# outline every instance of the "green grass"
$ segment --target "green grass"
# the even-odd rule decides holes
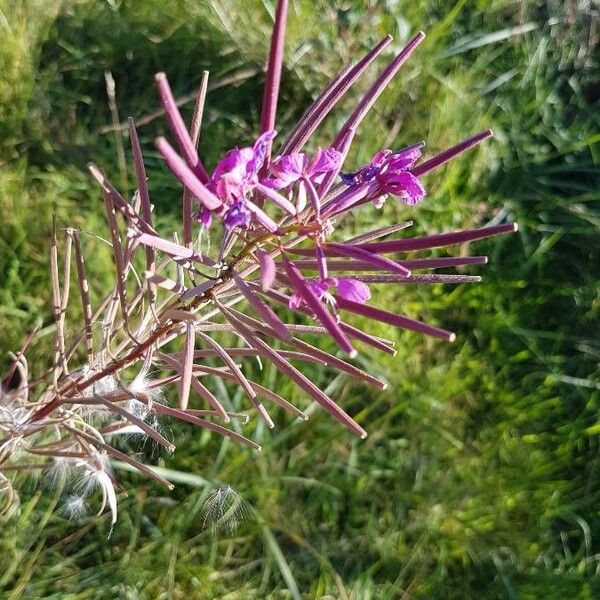
[[[599,596],[600,398],[599,104],[597,51],[591,18],[575,2],[486,0],[408,3],[316,2],[293,1],[279,130],[285,131],[327,79],[384,33],[394,33],[397,47],[418,28],[429,37],[376,106],[360,132],[351,160],[358,165],[383,143],[394,146],[425,139],[429,154],[489,125],[496,139],[425,180],[430,196],[414,212],[387,202],[385,221],[414,218],[417,231],[438,231],[484,223],[507,214],[522,226],[517,237],[473,246],[490,257],[482,284],[472,287],[380,290],[375,302],[433,320],[458,332],[460,340],[449,346],[404,332],[394,333],[400,351],[395,359],[366,354],[365,367],[388,378],[391,388],[382,394],[315,369],[308,373],[369,429],[369,439],[357,442],[318,409],[307,424],[293,423],[282,413],[272,434],[258,425],[254,435],[266,447],[260,456],[193,429],[168,423],[178,447],[174,457],[146,456],[186,480],[170,495],[141,477],[118,471],[123,486],[119,522],[110,536],[106,516],[69,521],[61,514],[62,494],[35,481],[23,482],[21,512],[1,527],[0,594],[3,598],[351,598],[355,600],[409,598],[594,598]],[[49,325],[48,229],[53,211],[62,222],[103,234],[99,194],[86,175],[85,164],[91,158],[120,180],[114,135],[101,132],[110,122],[103,72],[109,70],[116,80],[120,116],[142,117],[157,107],[152,74],[166,70],[178,95],[193,92],[205,67],[214,81],[262,66],[267,47],[271,1],[127,2],[0,0],[0,326],[3,363],[37,321]],[[209,165],[229,146],[252,139],[257,127],[262,77],[256,74],[210,93],[202,147]],[[250,516],[234,534],[203,529],[202,504],[209,481],[230,485],[253,506]],[[166,231],[173,227],[180,201],[150,143],[165,126],[159,118],[140,130],[149,165],[151,192]],[[94,257],[95,293],[110,279],[110,265],[87,235],[85,245]],[[259,376],[296,404],[308,406],[298,391],[269,368]],[[357,96],[352,94],[321,130],[320,143],[326,144]],[[346,223],[349,232],[366,230],[381,214],[368,210]],[[47,336],[31,356],[34,367],[43,362]],[[226,389],[218,390],[233,407],[243,399]]]

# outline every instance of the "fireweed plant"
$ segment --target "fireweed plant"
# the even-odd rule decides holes
[[[486,256],[406,257],[406,253],[456,245],[516,231],[513,223],[419,237],[407,237],[411,222],[386,225],[350,239],[340,239],[335,230],[345,216],[372,202],[385,222],[385,203],[399,201],[410,207],[424,200],[426,175],[491,136],[490,130],[477,134],[422,162],[423,142],[377,152],[368,164],[353,169],[344,163],[356,131],[382,91],[426,36],[418,32],[379,74],[329,145],[310,154],[304,149],[324,119],[392,41],[388,35],[359,61],[341,70],[285,137],[276,133],[275,120],[282,68],[287,0],[278,1],[266,76],[259,135],[252,144],[228,151],[209,173],[197,150],[207,86],[207,72],[203,77],[189,130],[179,112],[165,74],[156,75],[157,88],[175,145],[160,137],[155,146],[183,190],[181,236],[163,237],[155,228],[141,148],[132,118],[128,122],[137,189],[131,201],[126,200],[94,163],[88,168],[102,190],[117,281],[97,307],[91,305],[85,261],[77,229],[65,229],[60,267],[56,225],[52,226],[50,259],[56,336],[52,365],[42,377],[30,378],[26,356],[33,333],[13,359],[0,388],[0,487],[6,514],[16,505],[13,473],[44,468],[48,476],[71,488],[67,510],[75,513],[96,489],[102,496],[101,510],[110,509],[113,524],[117,517],[117,495],[111,460],[122,460],[170,489],[173,485],[151,468],[112,445],[119,435],[142,434],[172,452],[174,445],[156,427],[157,417],[166,416],[188,422],[259,450],[259,445],[227,426],[234,418],[246,423],[250,414],[230,412],[202,381],[209,375],[240,386],[251,407],[270,429],[275,426],[267,408],[273,404],[304,420],[304,413],[275,392],[246,377],[239,360],[251,357],[270,362],[355,436],[366,437],[365,429],[295,366],[304,362],[318,363],[384,390],[385,383],[351,363],[358,345],[394,355],[394,343],[350,324],[354,315],[448,341],[455,340],[455,333],[373,306],[369,284],[458,283],[479,281],[479,277],[434,272],[449,267],[486,264]],[[78,296],[83,306],[83,326],[67,339],[65,313],[71,296]],[[330,337],[340,349],[332,354],[303,339],[307,336]],[[168,385],[178,385],[179,406],[165,404],[162,391]],[[305,317],[305,325],[285,323],[289,309]],[[192,391],[206,404],[200,409],[189,405]],[[135,268],[134,257],[145,261],[145,273]],[[70,290],[72,263],[76,292]],[[402,231],[400,239],[382,239]]]

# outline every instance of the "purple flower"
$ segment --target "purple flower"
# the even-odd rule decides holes
[[[198,220],[205,229],[209,229],[211,225],[212,221],[212,212],[204,206],[199,212],[197,216]]]
[[[272,141],[277,134],[276,130],[270,130],[262,134],[256,141],[253,147],[254,155],[248,166],[249,168],[249,173],[255,178],[264,164],[268,154],[270,145]]]
[[[251,225],[252,214],[246,207],[243,201],[239,201],[234,204],[231,207],[225,214],[225,226],[229,229],[240,227],[246,229]]]
[[[422,143],[396,152],[382,150],[357,172],[341,174],[344,184],[330,193],[357,129],[381,93],[425,36],[420,31],[375,78],[347,119],[329,149],[319,149],[311,162],[301,150],[336,104],[391,41],[388,35],[358,62],[343,69],[306,112],[283,143],[280,157],[270,162],[284,51],[285,23],[289,0],[277,0],[261,115],[261,135],[252,146],[229,150],[209,177],[197,150],[208,80],[204,72],[189,132],[164,74],[156,75],[159,92],[178,151],[162,137],[155,144],[169,169],[182,184],[183,245],[162,236],[155,230],[140,144],[132,119],[129,124],[140,207],[124,198],[95,164],[88,167],[102,189],[116,266],[116,296],[98,309],[97,318],[107,324],[107,339],[125,338],[109,352],[104,343],[97,353],[92,328],[94,320],[78,231],[67,230],[68,249],[73,242],[84,321],[80,343],[85,343],[86,363],[82,369],[67,364],[72,353],[64,352],[64,321],[56,314],[58,357],[42,387],[28,385],[25,353],[34,334],[22,346],[0,388],[16,417],[9,423],[7,460],[27,429],[31,444],[45,444],[48,428],[59,429],[60,443],[50,448],[47,459],[73,451],[88,480],[101,488],[103,500],[116,518],[116,494],[106,460],[124,457],[103,436],[135,430],[171,450],[175,447],[144,418],[152,413],[172,416],[260,450],[260,445],[210,419],[215,416],[225,424],[243,415],[226,411],[216,396],[200,381],[204,373],[238,385],[269,428],[275,425],[258,395],[298,417],[309,417],[275,392],[247,378],[236,362],[239,356],[265,359],[352,432],[365,439],[366,431],[315,383],[290,363],[295,359],[318,362],[385,390],[386,383],[343,359],[303,340],[304,335],[327,335],[351,358],[356,357],[355,340],[394,356],[394,342],[370,334],[344,320],[351,315],[454,342],[455,334],[412,318],[366,304],[372,295],[366,283],[475,282],[478,276],[437,274],[411,275],[409,266],[417,270],[486,263],[486,256],[391,259],[387,255],[456,245],[516,231],[516,224],[507,223],[477,229],[398,239],[381,239],[406,228],[411,222],[376,227],[341,243],[328,240],[340,216],[371,201],[380,207],[390,193],[412,206],[426,194],[419,178],[493,135],[488,129],[416,165]],[[145,249],[148,308],[156,320],[144,317],[131,333],[128,315],[136,315],[139,296],[127,298],[137,247]],[[220,242],[203,252],[193,245],[191,200],[198,201],[197,218],[205,229],[215,214],[225,222]],[[106,408],[115,418],[89,436],[73,428],[99,409],[91,403],[101,387],[118,379],[120,384],[104,391]],[[290,306],[315,320],[319,327],[302,328],[286,324],[271,306],[271,301]],[[52,296],[60,305],[66,302],[57,263],[57,231],[53,223],[51,244]],[[178,383],[180,409],[154,400],[155,391],[171,383]],[[155,256],[159,250],[177,265],[177,280],[169,279]],[[126,461],[169,488],[171,483],[131,456]],[[212,410],[186,410],[193,390]],[[183,338],[180,352],[154,351],[176,337]],[[174,374],[151,381],[146,377],[154,366]],[[265,209],[265,202],[287,214],[279,222]],[[126,377],[141,359],[144,365],[129,384]],[[16,371],[24,385],[6,391]],[[225,342],[238,337],[240,348],[221,346],[221,332]],[[68,286],[70,262],[66,261],[63,280]],[[158,294],[161,287],[170,294],[165,301]],[[116,210],[124,215],[126,232],[117,216]],[[275,340],[281,340],[292,349],[280,349]],[[356,273],[350,277],[334,277],[338,273]],[[224,366],[211,368],[214,358]],[[302,269],[315,274],[306,279]],[[300,256],[294,263],[287,254]],[[225,260],[235,250],[234,260]],[[119,307],[122,318],[114,318]]]
[[[337,150],[333,148],[327,148],[323,150],[319,148],[310,164],[305,153],[293,153],[277,157],[270,165],[270,170],[274,177],[263,181],[264,184],[275,189],[285,188],[293,183],[302,179],[308,180],[313,183],[320,183],[324,175],[339,168],[342,158],[342,154]]]
[[[422,144],[418,144],[406,148],[396,153],[386,150],[379,151],[373,158],[370,163],[353,173],[344,173],[340,174],[342,181],[347,185],[357,185],[367,182],[376,181],[379,185],[377,196],[372,200],[378,208],[382,206],[388,193],[400,198],[408,205],[414,205],[422,200],[426,192],[418,178],[409,171],[421,156],[420,148]]]
[[[416,204],[422,200],[426,194],[425,190],[419,179],[408,170],[386,173],[379,176],[382,191],[396,196],[402,199],[405,204],[412,206]]]
[[[337,295],[344,299],[363,304],[367,302],[371,297],[370,291],[367,285],[361,281],[349,278],[341,278],[337,280]]]
[[[374,155],[370,163],[362,167],[357,171],[353,173],[340,173],[340,176],[343,182],[347,185],[355,185],[367,182],[372,181],[379,172],[386,162],[387,158],[392,154],[392,150],[381,150]]]
[[[276,136],[276,131],[268,131],[261,135],[251,147],[236,148],[228,151],[222,159],[218,162],[207,186],[224,204],[224,209],[221,213],[225,220],[225,224],[228,229],[232,229],[236,227],[249,228],[252,218],[253,212],[248,204],[250,195],[259,183],[258,173],[263,166],[267,157],[270,142]],[[210,215],[203,211],[200,215],[200,220],[205,227],[209,227],[211,222]]]
[[[266,160],[269,144],[276,135],[276,131],[268,131],[260,136],[252,147],[236,148],[228,151],[223,158],[218,162],[212,175],[209,187],[221,200],[227,203],[240,200],[248,194],[258,183],[258,173]]]
[[[335,286],[338,281],[334,278],[326,278],[328,279],[313,282],[309,284],[310,287],[319,300],[327,302],[334,305],[335,301],[332,295],[328,291],[331,286]],[[292,309],[296,309],[302,307],[307,306],[307,303],[303,296],[296,292],[291,295],[289,302],[289,307]]]
[[[330,277],[310,283],[310,287],[318,298],[320,300],[335,306],[336,302],[335,297],[337,296],[341,298],[361,304],[366,303],[371,297],[370,290],[366,284],[358,280],[350,278],[341,278]],[[306,301],[298,292],[294,292],[289,301],[289,308],[296,309],[307,305]],[[336,289],[336,295],[334,296],[329,292],[330,288]]]

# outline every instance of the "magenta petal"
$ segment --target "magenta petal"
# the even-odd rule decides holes
[[[386,167],[387,172],[404,170],[413,166],[416,161],[421,157],[420,147],[412,146],[393,154],[388,160]]]
[[[277,135],[277,131],[273,130],[265,132],[259,136],[255,142],[253,148],[254,152],[259,155],[263,154],[264,151],[268,142],[272,141]]]
[[[337,293],[339,297],[358,303],[363,304],[371,298],[371,294],[368,286],[364,283],[355,279],[345,278],[338,278]]]
[[[391,150],[385,149],[377,152],[373,157],[370,163],[370,166],[375,167],[382,167],[385,163],[388,158],[393,154]]]
[[[249,163],[254,159],[254,152],[252,148],[247,147],[245,148],[229,150],[217,164],[212,177],[213,181],[218,180],[226,174],[231,175],[237,180],[241,182],[246,175]]]
[[[277,134],[276,130],[270,130],[262,134],[256,141],[253,147],[253,160],[250,161],[248,165],[248,172],[251,174],[257,174],[263,166],[267,157],[272,141]]]
[[[317,190],[321,198],[325,197],[325,196],[333,184],[340,173],[342,165],[346,157],[355,134],[355,129],[350,128],[340,141],[340,145],[338,147],[341,155],[338,167],[330,171],[324,176],[323,180],[318,186]]]
[[[205,229],[209,229],[212,223],[212,212],[204,207],[200,211],[198,217],[199,222],[200,221],[202,225]]]
[[[411,206],[416,204],[422,200],[427,193],[418,178],[408,171],[405,171],[394,175],[382,185],[384,191],[400,197],[407,205]]]
[[[260,178],[260,184],[273,190],[279,190],[289,185],[291,183],[285,179],[277,178],[270,178]]]
[[[293,153],[279,157],[271,163],[270,168],[271,172],[279,179],[284,180],[288,184],[295,181],[301,177],[307,165],[307,159],[305,153]]]
[[[342,152],[330,147],[319,151],[309,166],[308,171],[311,176],[330,172],[340,168],[342,157]]]

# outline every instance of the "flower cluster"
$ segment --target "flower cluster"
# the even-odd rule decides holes
[[[267,404],[278,406],[295,417],[306,419],[305,413],[277,393],[248,378],[238,359],[252,356],[268,361],[356,436],[366,437],[365,429],[290,361],[315,362],[384,390],[386,383],[347,360],[366,347],[394,355],[394,342],[355,327],[347,320],[354,315],[452,342],[454,332],[373,306],[370,285],[476,282],[477,276],[436,272],[440,269],[484,264],[488,258],[461,253],[430,257],[412,254],[430,249],[458,245],[517,230],[511,223],[427,236],[388,238],[411,227],[411,221],[389,225],[381,212],[382,226],[350,239],[343,239],[339,226],[345,216],[372,202],[381,209],[390,194],[411,208],[425,198],[424,177],[432,171],[491,136],[490,130],[479,133],[426,160],[420,160],[423,143],[377,152],[369,163],[353,171],[344,167],[353,138],[371,106],[425,37],[419,32],[381,71],[331,143],[309,155],[304,148],[327,115],[391,42],[388,35],[360,60],[340,72],[283,140],[274,131],[278,91],[282,67],[287,0],[279,0],[267,72],[259,137],[252,145],[229,150],[209,173],[197,148],[207,84],[205,73],[190,127],[184,123],[164,73],[155,80],[174,143],[158,137],[156,147],[182,188],[182,232],[172,237],[162,237],[155,228],[142,151],[132,118],[129,127],[137,189],[130,203],[95,165],[88,166],[102,191],[115,267],[115,284],[98,307],[91,306],[86,266],[79,231],[66,228],[60,277],[57,230],[53,228],[50,256],[56,337],[54,357],[45,377],[30,380],[25,357],[31,336],[15,358],[0,390],[0,492],[14,500],[10,473],[35,467],[81,479],[70,491],[68,511],[78,512],[84,499],[97,488],[116,520],[117,502],[111,458],[130,465],[169,488],[171,484],[147,465],[117,449],[114,441],[121,434],[143,436],[171,451],[175,447],[157,429],[157,416],[177,418],[259,450],[258,444],[227,426],[233,419],[249,420],[249,412],[236,412],[209,387],[212,377],[240,387],[250,406],[269,427],[275,426]],[[66,315],[72,261],[75,265],[84,324],[72,333],[73,347],[66,346]],[[333,340],[341,352],[329,352],[304,340],[307,334]],[[176,384],[180,404],[176,408],[165,402],[162,389]],[[136,272],[134,257],[141,249],[145,262],[145,273]],[[202,231],[216,241],[210,253],[202,247]],[[303,315],[310,325],[299,325],[288,316],[290,310]],[[238,344],[230,347],[232,333]]]
[[[413,206],[422,200],[426,194],[425,189],[419,179],[410,170],[421,156],[420,148],[425,144],[421,143],[409,147],[396,152],[389,150],[383,150],[376,153],[370,163],[353,173],[340,173],[343,182],[350,186],[368,182],[376,182],[377,190],[380,195],[376,196],[373,201],[378,208],[382,207],[389,193],[400,198],[409,206]]]

